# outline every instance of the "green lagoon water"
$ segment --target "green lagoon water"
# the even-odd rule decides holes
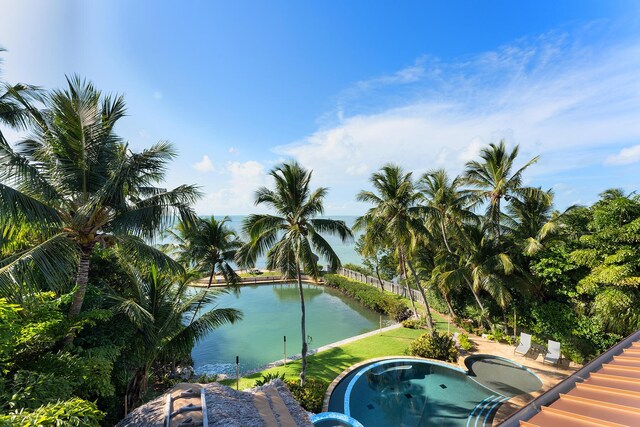
[[[193,349],[192,354],[196,373],[219,373],[230,374],[235,372],[235,358],[238,354],[242,371],[250,370],[283,358],[283,337],[287,336],[287,355],[299,354],[301,350],[300,315],[300,302],[296,284],[276,284],[274,285],[242,286],[237,293],[224,293],[217,300],[216,304],[220,307],[230,307],[242,310],[244,316],[243,320],[233,325],[226,325],[213,331]],[[380,322],[380,315],[333,289],[305,283],[304,288],[306,308],[306,320],[307,333],[312,339],[309,345],[311,350],[327,344],[377,329]],[[384,325],[388,324],[388,320],[383,318]],[[203,311],[212,308],[203,306]]]

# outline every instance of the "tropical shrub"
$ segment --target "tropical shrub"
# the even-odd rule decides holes
[[[411,318],[404,320],[401,322],[403,327],[405,328],[414,329],[422,329],[426,327],[426,318],[422,317],[418,318]]]
[[[458,358],[458,351],[456,348],[455,343],[452,337],[445,333],[440,333],[434,330],[433,334],[427,333],[422,335],[411,343],[409,347],[409,353],[414,356],[434,359],[452,362],[456,362]]]
[[[387,314],[389,316],[400,322],[410,317],[411,313],[408,307],[401,297],[397,295],[381,291],[374,287],[361,282],[349,279],[340,275],[328,274],[323,277],[326,285],[339,289],[348,295],[356,299],[366,306],[379,313]]]
[[[459,335],[459,344],[460,348],[466,351],[470,351],[475,347],[474,343],[470,340],[469,335],[463,333]]]
[[[322,412],[322,405],[328,385],[326,382],[313,378],[307,378],[304,386],[300,386],[299,382],[295,381],[287,381],[287,384],[292,394],[304,409],[314,413],[318,413]]]
[[[279,379],[283,381],[285,381],[285,375],[286,374],[277,372],[273,373],[269,372],[270,373],[263,374],[261,378],[255,381],[254,387],[259,387],[264,385],[272,381],[272,380]]]
[[[48,426],[63,427],[98,427],[105,414],[99,410],[94,403],[77,398],[48,404],[40,407],[32,411],[23,409],[19,410],[7,415],[0,415],[0,426],[44,427]]]

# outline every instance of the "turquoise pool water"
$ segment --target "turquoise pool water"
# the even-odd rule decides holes
[[[329,404],[329,411],[343,413],[355,419],[367,427],[405,426],[410,427],[443,426],[460,427],[491,425],[491,420],[501,403],[524,391],[516,387],[495,389],[488,386],[488,380],[492,381],[491,385],[510,383],[514,375],[526,378],[533,377],[538,381],[534,374],[514,362],[501,359],[502,363],[509,368],[504,377],[490,378],[475,376],[462,369],[435,362],[412,359],[392,359],[362,366],[349,373],[333,390]],[[536,381],[517,380],[521,383],[534,384]]]
[[[242,310],[244,316],[243,320],[233,325],[227,325],[215,330],[193,348],[192,356],[196,373],[207,373],[230,374],[235,373],[235,357],[239,355],[241,371],[251,370],[284,357],[283,336],[287,336],[287,356],[301,353],[300,316],[300,303],[297,285],[293,283],[239,287],[238,293],[231,292],[220,295],[216,302],[219,307],[230,307]],[[310,284],[304,284],[307,335],[312,339],[308,346],[312,349],[377,329],[380,324],[380,315],[334,289]],[[388,318],[382,317],[384,327],[389,323]],[[212,308],[203,306],[203,312]]]

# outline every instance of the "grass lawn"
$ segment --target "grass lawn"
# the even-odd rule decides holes
[[[319,379],[328,384],[346,369],[355,364],[373,358],[387,356],[402,356],[407,354],[407,349],[410,343],[419,336],[428,331],[400,328],[382,333],[312,355],[307,358],[307,377]],[[288,379],[297,379],[300,371],[301,361],[299,360],[287,364],[286,368],[281,366],[262,371],[240,379],[239,388],[243,389],[253,387],[256,379],[260,379],[265,373],[284,373]],[[447,331],[447,320],[437,313],[432,313],[438,330]],[[222,383],[231,386],[235,386],[235,379],[221,381]],[[458,330],[452,326],[451,332]]]

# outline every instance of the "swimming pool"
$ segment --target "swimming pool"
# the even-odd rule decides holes
[[[351,371],[336,385],[331,393],[328,410],[344,414],[358,421],[366,427],[401,426],[413,427],[436,426],[466,427],[491,425],[491,421],[501,403],[518,394],[542,384],[535,374],[514,362],[488,355],[477,355],[469,363],[475,370],[466,371],[461,368],[435,361],[407,358],[396,358],[368,363],[358,367]],[[517,381],[517,386],[504,386],[513,382],[514,377],[527,377]],[[504,375],[496,368],[499,364],[506,370]],[[497,378],[486,378],[485,374],[497,375]]]

